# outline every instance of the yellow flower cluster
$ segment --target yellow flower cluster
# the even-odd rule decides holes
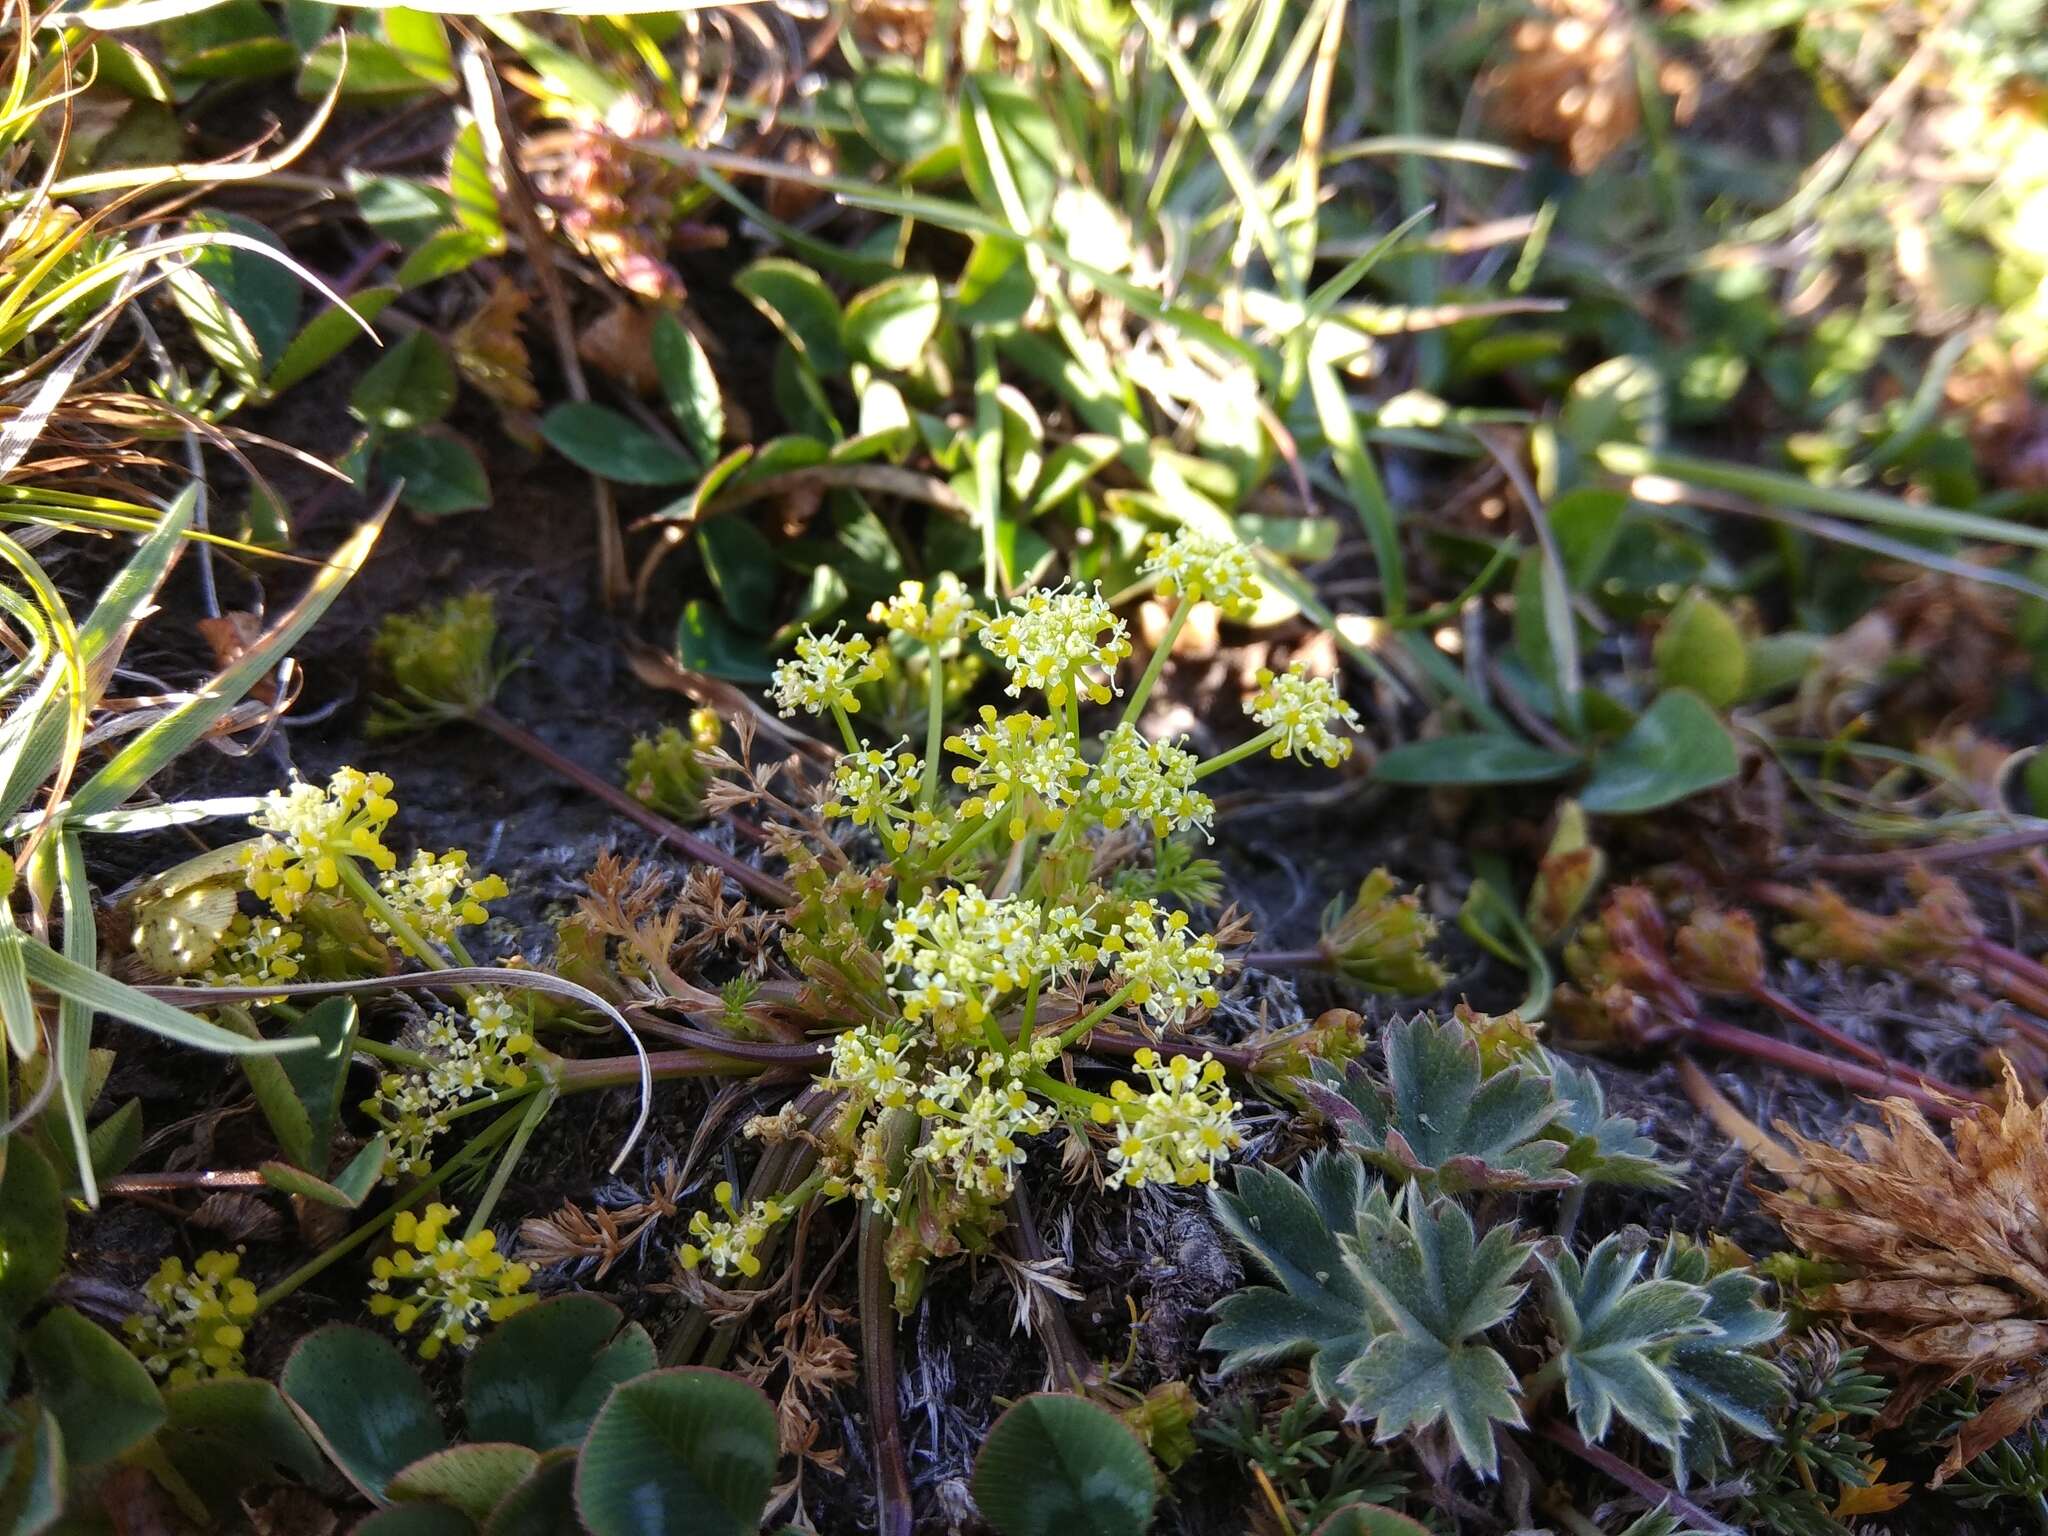
[[[497,1249],[495,1236],[489,1229],[463,1240],[446,1233],[459,1212],[436,1201],[422,1214],[402,1210],[392,1225],[394,1252],[373,1262],[369,1309],[374,1315],[390,1318],[397,1333],[408,1334],[424,1319],[428,1325],[417,1347],[422,1359],[434,1359],[446,1344],[465,1349],[474,1342],[483,1322],[509,1318],[538,1298],[524,1290],[532,1276],[528,1265],[508,1261]]]
[[[396,856],[383,844],[382,835],[398,808],[390,796],[392,781],[386,776],[344,767],[335,772],[324,787],[297,780],[287,790],[268,794],[249,822],[265,835],[244,853],[248,889],[272,905],[280,917],[290,919],[309,892],[336,886],[342,859],[362,859],[381,872],[395,868]]]
[[[1071,739],[1052,718],[1017,713],[999,717],[993,707],[983,706],[980,725],[946,739],[946,749],[972,760],[952,770],[953,781],[973,792],[958,808],[962,819],[1007,817],[1007,833],[1015,841],[1032,830],[1051,831],[1061,824],[1088,770]]]
[[[1019,1138],[1051,1129],[1052,1116],[1034,1100],[1008,1058],[984,1054],[973,1072],[957,1066],[930,1078],[916,1107],[927,1131],[912,1155],[956,1185],[992,1202],[1007,1199],[1024,1156]]]
[[[1161,1025],[1178,1026],[1195,1010],[1215,1007],[1220,997],[1212,982],[1224,969],[1214,935],[1193,933],[1186,911],[1167,910],[1148,900],[1133,903],[1101,942],[1100,949],[1119,989],[1128,988],[1132,1000]]]
[[[1212,1182],[1216,1167],[1243,1143],[1234,1121],[1236,1106],[1225,1085],[1225,1068],[1206,1054],[1198,1061],[1180,1055],[1163,1064],[1156,1052],[1144,1048],[1135,1054],[1134,1063],[1150,1084],[1143,1094],[1121,1079],[1111,1086],[1111,1103],[1098,1105],[1094,1116],[1100,1123],[1117,1125],[1116,1139],[1109,1153],[1113,1169],[1107,1181],[1111,1187],[1138,1186],[1153,1182],[1188,1185]]]
[[[1087,927],[1082,914],[1070,906],[1047,907],[1023,897],[989,898],[974,884],[927,893],[915,905],[899,908],[887,927],[890,940],[883,959],[900,974],[894,990],[901,1001],[905,1019],[914,1023],[931,1015],[942,1026],[957,1020],[976,1025],[988,1016],[990,1003],[1035,984],[1055,981],[1071,969],[1081,955]]]
[[[845,1030],[834,1039],[828,1083],[865,1095],[882,1108],[897,1109],[909,1107],[917,1090],[916,1070],[909,1064],[903,1038],[897,1034],[877,1035],[865,1027]]]
[[[236,914],[221,943],[201,975],[203,983],[214,986],[260,986],[272,982],[288,982],[297,979],[301,969],[299,954],[303,947],[303,934],[271,917]]]
[[[705,1263],[720,1277],[736,1273],[749,1278],[759,1273],[762,1265],[754,1250],[791,1213],[781,1202],[771,1199],[756,1202],[743,1212],[736,1207],[732,1183],[721,1181],[713,1194],[726,1216],[717,1220],[701,1209],[693,1215],[688,1228],[697,1241],[683,1245],[679,1253],[684,1268],[692,1270]]]
[[[1198,758],[1173,743],[1148,741],[1136,727],[1126,721],[1104,738],[1104,749],[1089,786],[1091,797],[1100,806],[1102,825],[1113,830],[1132,820],[1149,825],[1161,838],[1182,828],[1199,828],[1207,838],[1215,809],[1210,797],[1196,789]]]
[[[199,1255],[189,1273],[179,1258],[167,1257],[142,1289],[156,1310],[153,1316],[133,1315],[123,1321],[131,1349],[152,1374],[175,1386],[213,1378],[242,1376],[245,1326],[258,1310],[258,1295],[252,1282],[238,1275],[239,1253],[212,1251]]]
[[[877,652],[866,638],[858,635],[842,638],[836,631],[829,634],[806,633],[796,640],[794,657],[777,664],[770,689],[782,715],[789,716],[801,710],[818,716],[836,708],[850,714],[859,711],[854,689],[879,679],[886,673],[887,652]]]
[[[1149,540],[1150,555],[1142,571],[1158,577],[1157,590],[1163,596],[1181,596],[1190,602],[1206,600],[1215,604],[1227,618],[1249,618],[1257,606],[1259,591],[1256,565],[1250,550],[1240,543],[1185,529],[1170,538],[1155,534]]]
[[[1016,601],[1010,612],[984,622],[982,642],[1009,670],[1012,680],[1006,692],[1019,697],[1027,687],[1043,693],[1051,705],[1061,708],[1076,691],[1099,705],[1107,703],[1115,691],[1112,684],[1089,676],[1096,668],[1110,673],[1132,650],[1123,621],[1116,617],[1097,586],[1032,591]]]
[[[387,1180],[432,1169],[432,1145],[447,1128],[452,1110],[464,1101],[503,1089],[523,1088],[528,1076],[522,1059],[532,1052],[535,1042],[525,1015],[500,992],[486,988],[471,995],[462,1014],[441,1009],[428,1020],[421,1039],[433,1063],[426,1071],[390,1072],[381,1077],[376,1095],[361,1104],[362,1112],[385,1133],[388,1148],[383,1174]]]
[[[1243,707],[1259,725],[1283,732],[1272,746],[1273,757],[1293,756],[1302,761],[1316,760],[1327,766],[1337,766],[1353,753],[1351,736],[1337,734],[1332,725],[1357,732],[1363,723],[1330,681],[1310,676],[1299,661],[1281,676],[1262,668],[1257,675],[1257,689]]]
[[[468,868],[467,853],[457,849],[438,857],[420,849],[408,865],[385,874],[380,883],[381,892],[393,910],[431,940],[446,944],[461,926],[485,923],[489,915],[485,902],[505,896],[509,890],[503,879],[495,874],[476,876]],[[383,930],[373,913],[373,926]]]
[[[900,746],[886,751],[874,748],[840,754],[834,769],[831,794],[819,809],[827,818],[847,818],[854,826],[869,827],[897,854],[906,851],[914,841],[925,841],[937,822],[932,812],[916,807],[921,766],[917,757]]]
[[[956,575],[947,571],[930,584],[906,580],[892,598],[873,604],[869,619],[898,634],[928,644],[940,645],[964,636],[976,616],[974,600]]]

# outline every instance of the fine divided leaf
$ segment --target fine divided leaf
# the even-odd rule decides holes
[[[1582,1433],[1590,1442],[1604,1439],[1616,1412],[1647,1437],[1675,1453],[1689,1410],[1666,1368],[1675,1344],[1714,1331],[1704,1316],[1707,1295],[1697,1287],[1672,1278],[1638,1279],[1644,1254],[1629,1251],[1617,1235],[1601,1241],[1582,1263],[1567,1251],[1545,1265],[1551,1284],[1551,1318],[1559,1340],[1566,1395]]]

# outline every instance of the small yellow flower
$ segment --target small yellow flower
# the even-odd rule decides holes
[[[892,598],[872,605],[870,620],[906,637],[927,644],[942,645],[962,637],[975,614],[974,599],[955,574],[946,571],[930,584],[906,580]]]
[[[436,1201],[423,1212],[400,1211],[391,1229],[396,1246],[390,1255],[373,1261],[369,1308],[373,1315],[390,1318],[397,1332],[408,1335],[423,1319],[427,1325],[417,1347],[422,1359],[434,1359],[447,1344],[463,1350],[474,1344],[483,1324],[508,1318],[538,1299],[524,1290],[531,1278],[530,1266],[507,1261],[497,1249],[495,1234],[487,1229],[465,1239],[447,1235],[459,1212]]]
[[[932,814],[917,807],[921,767],[918,757],[899,746],[886,751],[873,748],[841,754],[835,765],[830,796],[819,808],[826,818],[846,818],[856,826],[871,827],[891,850],[901,854],[915,841],[925,841],[937,821]]]
[[[1214,935],[1192,933],[1185,911],[1165,911],[1152,901],[1134,902],[1101,943],[1103,956],[1119,989],[1129,987],[1131,999],[1162,1025],[1180,1025],[1195,1010],[1215,1007],[1220,997],[1212,982],[1224,969]]]
[[[325,788],[297,780],[288,790],[268,794],[249,822],[265,835],[244,854],[247,885],[258,897],[271,903],[280,917],[289,919],[311,890],[336,887],[342,859],[362,859],[380,871],[391,871],[397,860],[381,838],[398,807],[390,797],[391,779],[345,767],[334,772]]]
[[[1262,668],[1257,675],[1258,688],[1243,708],[1260,726],[1283,731],[1272,747],[1273,757],[1294,756],[1303,761],[1313,759],[1333,768],[1348,758],[1355,747],[1351,738],[1333,731],[1333,724],[1354,732],[1363,728],[1359,718],[1330,681],[1308,675],[1303,663],[1296,662],[1284,676]]]
[[[1115,616],[1097,586],[1032,591],[1016,601],[1012,611],[984,623],[982,642],[1012,673],[1007,693],[1019,697],[1027,687],[1044,693],[1050,705],[1061,708],[1076,691],[1098,704],[1106,704],[1115,693],[1113,683],[1090,676],[1097,669],[1110,674],[1132,650],[1123,621]]]
[[[808,631],[796,641],[794,657],[777,664],[771,690],[782,716],[802,711],[817,715],[836,708],[852,714],[860,708],[853,689],[883,677],[887,666],[887,652],[876,652],[867,638],[857,635],[843,638],[836,632],[819,635]]]
[[[1163,1064],[1155,1051],[1141,1048],[1133,1061],[1150,1086],[1143,1094],[1122,1080],[1111,1085],[1111,1103],[1096,1106],[1096,1121],[1117,1127],[1109,1155],[1113,1169],[1107,1181],[1113,1187],[1157,1182],[1187,1185],[1212,1182],[1215,1168],[1243,1143],[1235,1124],[1235,1103],[1225,1085],[1224,1067],[1206,1054],[1198,1061],[1179,1055]]]
[[[1199,763],[1193,754],[1170,742],[1149,742],[1135,726],[1124,722],[1104,739],[1104,749],[1090,782],[1090,792],[1100,807],[1103,825],[1113,830],[1132,820],[1147,824],[1161,837],[1179,829],[1193,827],[1208,835],[1215,808],[1210,797],[1195,788]]]
[[[391,907],[427,937],[445,945],[460,927],[482,924],[490,916],[484,902],[508,895],[507,883],[495,874],[476,876],[468,868],[466,852],[457,849],[438,857],[423,850],[416,852],[410,864],[383,875],[379,889]],[[372,924],[380,933],[385,931],[373,913]]]
[[[736,1273],[750,1278],[758,1274],[762,1266],[755,1250],[792,1212],[780,1202],[772,1199],[755,1202],[744,1214],[735,1206],[733,1185],[722,1181],[716,1187],[713,1195],[726,1214],[724,1219],[715,1219],[704,1210],[694,1213],[688,1228],[698,1241],[682,1245],[679,1256],[684,1268],[693,1270],[706,1262],[720,1277]]]
[[[207,1379],[241,1377],[246,1326],[257,1312],[258,1296],[253,1283],[238,1276],[239,1250],[235,1253],[210,1251],[197,1258],[190,1273],[178,1258],[166,1258],[143,1288],[155,1314],[129,1316],[124,1323],[131,1349],[152,1373],[175,1386]]]
[[[254,987],[273,982],[288,982],[298,978],[301,968],[299,956],[304,944],[303,935],[288,925],[265,916],[237,914],[209,964],[199,978],[205,985]]]
[[[972,761],[952,769],[953,781],[973,792],[958,808],[963,820],[1004,818],[1011,839],[1023,838],[1030,830],[1057,830],[1078,793],[1078,783],[1088,772],[1072,740],[1053,719],[1020,713],[999,717],[993,707],[983,706],[980,725],[946,739],[946,749]]]
[[[1240,543],[1214,537],[1185,528],[1170,538],[1155,534],[1149,539],[1150,556],[1143,567],[1144,572],[1158,577],[1157,591],[1164,596],[1180,595],[1190,602],[1206,600],[1214,603],[1226,617],[1242,620],[1251,616],[1257,605],[1259,592],[1256,564],[1250,550]]]

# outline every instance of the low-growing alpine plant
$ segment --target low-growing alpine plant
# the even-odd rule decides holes
[[[1481,1039],[1517,1038],[1463,1012],[1440,1023],[1420,1015],[1389,1030],[1384,1081],[1354,1062],[1346,1073],[1320,1069],[1309,1097],[1329,1114],[1342,1145],[1312,1158],[1294,1179],[1262,1166],[1239,1169],[1233,1189],[1212,1194],[1217,1217],[1277,1283],[1240,1291],[1221,1302],[1206,1344],[1223,1352],[1224,1373],[1279,1360],[1306,1359],[1315,1394],[1382,1442],[1410,1432],[1437,1436],[1483,1478],[1498,1474],[1501,1433],[1550,1426],[1566,1446],[1597,1445],[1624,1425],[1662,1451],[1680,1485],[1727,1469],[1730,1433],[1769,1439],[1786,1396],[1779,1370],[1762,1351],[1782,1330],[1783,1317],[1761,1303],[1761,1280],[1678,1235],[1667,1238],[1651,1260],[1647,1235],[1607,1234],[1581,1257],[1570,1242],[1586,1188],[1605,1183],[1651,1188],[1676,1182],[1634,1122],[1608,1114],[1595,1077],[1530,1043],[1488,1062]],[[1546,1238],[1514,1218],[1504,1198],[1558,1192],[1558,1234]]]

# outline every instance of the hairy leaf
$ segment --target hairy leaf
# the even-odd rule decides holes
[[[1237,1171],[1235,1192],[1211,1190],[1212,1207],[1219,1221],[1281,1285],[1251,1287],[1224,1298],[1216,1307],[1217,1321],[1204,1338],[1203,1347],[1225,1352],[1221,1368],[1226,1375],[1245,1366],[1311,1356],[1311,1380],[1325,1401],[1339,1396],[1335,1377],[1364,1351],[1374,1335],[1392,1325],[1348,1264],[1336,1234],[1356,1229],[1365,1210],[1387,1210],[1387,1195],[1355,1156],[1325,1153],[1309,1161],[1298,1183],[1266,1167],[1244,1166]]]
[[[1527,1287],[1514,1279],[1535,1249],[1503,1224],[1479,1237],[1469,1215],[1452,1203],[1427,1204],[1416,1186],[1407,1187],[1405,1210],[1362,1211],[1355,1246],[1348,1257],[1352,1271],[1393,1322],[1339,1378],[1350,1419],[1375,1423],[1375,1438],[1383,1442],[1409,1429],[1446,1421],[1465,1459],[1485,1477],[1497,1469],[1496,1425],[1522,1426],[1524,1419],[1512,1393],[1517,1381],[1506,1360],[1485,1340],[1485,1332],[1511,1315]]]
[[[1639,1123],[1627,1116],[1607,1114],[1604,1092],[1595,1073],[1546,1052],[1559,1108],[1551,1133],[1565,1135],[1567,1148],[1561,1167],[1587,1184],[1607,1184],[1635,1188],[1675,1187],[1680,1181],[1672,1169],[1658,1160],[1656,1142],[1642,1134]]]
[[[1545,1264],[1551,1283],[1550,1314],[1559,1342],[1567,1400],[1586,1439],[1597,1442],[1605,1437],[1617,1412],[1647,1437],[1676,1453],[1690,1410],[1666,1369],[1676,1344],[1714,1331],[1704,1316],[1707,1295],[1698,1287],[1673,1278],[1639,1279],[1644,1253],[1628,1251],[1620,1237],[1612,1235],[1596,1245],[1583,1263],[1567,1251]]]
[[[1360,1064],[1353,1063],[1343,1076],[1320,1064],[1309,1092],[1312,1101],[1333,1117],[1344,1137],[1394,1176],[1416,1180],[1432,1193],[1567,1187],[1574,1178],[1558,1169],[1567,1147],[1542,1135],[1559,1113],[1551,1080],[1517,1063],[1485,1075],[1477,1046],[1461,1022],[1419,1014],[1389,1029],[1386,1044],[1388,1086],[1383,1090]]]
[[[1772,1439],[1789,1394],[1779,1366],[1753,1351],[1777,1338],[1786,1324],[1782,1313],[1761,1303],[1762,1282],[1748,1269],[1730,1269],[1711,1274],[1708,1251],[1698,1245],[1673,1236],[1659,1256],[1656,1273],[1697,1287],[1705,1298],[1703,1317],[1716,1332],[1681,1341],[1672,1351],[1666,1372],[1691,1412],[1675,1467],[1682,1486],[1689,1473],[1727,1462],[1724,1424],[1759,1439]]]

